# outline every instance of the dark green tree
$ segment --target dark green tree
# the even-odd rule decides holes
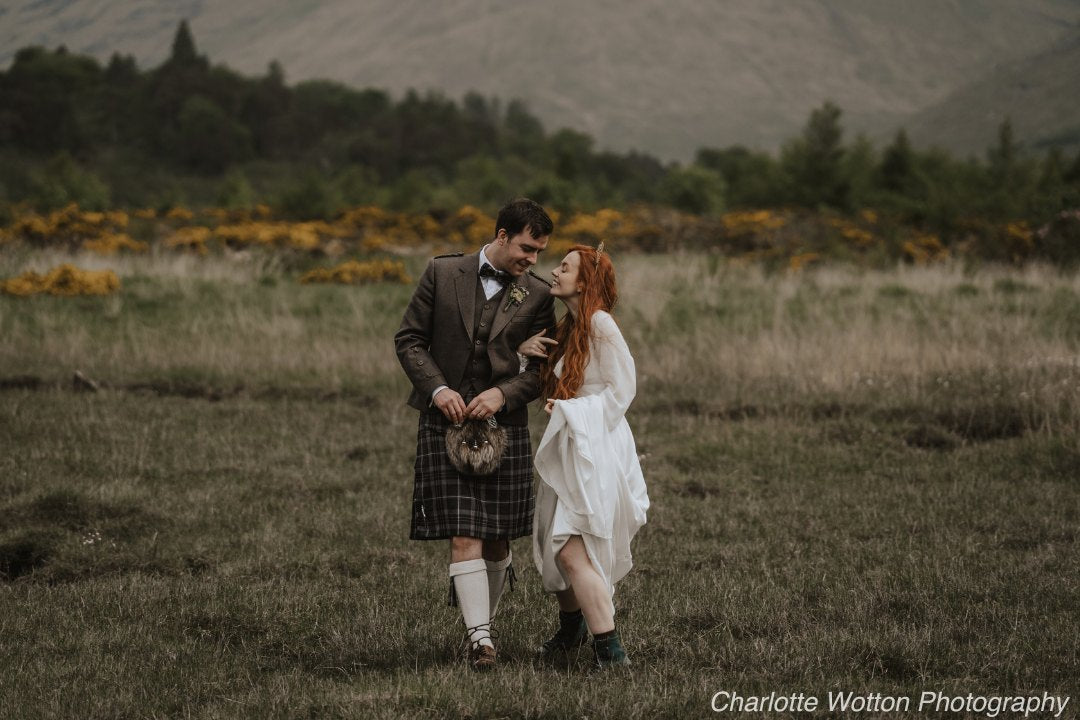
[[[692,165],[685,168],[675,166],[670,169],[660,185],[660,200],[664,203],[684,212],[701,215],[715,215],[723,212],[725,205],[724,197],[725,191],[724,177],[718,172],[698,165]]]
[[[917,176],[916,163],[916,158],[905,130],[901,129],[897,133],[890,145],[884,150],[878,176],[878,181],[881,188],[887,191],[900,194],[908,194],[913,191]]]
[[[1064,181],[1080,189],[1080,151],[1078,151],[1076,157],[1066,170],[1064,172],[1063,177]]]
[[[1011,120],[1006,118],[999,127],[997,144],[987,151],[987,185],[986,202],[981,210],[986,216],[1000,220],[1018,219],[1023,216],[1032,203],[1031,195],[1034,191],[1035,175],[1035,165],[1021,155],[1021,148],[1015,139]]]
[[[180,24],[174,36],[169,62],[181,66],[187,66],[200,63],[200,58],[197,53],[194,39],[186,19],[180,22]]]
[[[43,167],[31,174],[29,202],[39,211],[46,211],[62,207],[70,203],[78,203],[83,209],[96,210],[106,210],[110,204],[110,194],[109,187],[93,173],[86,170],[67,153],[63,152],[48,160]]]
[[[850,178],[846,176],[844,166],[845,150],[842,144],[843,131],[840,123],[841,109],[828,100],[823,106],[812,112],[800,136],[783,147],[780,160],[787,187],[786,197],[790,202],[807,207],[827,206],[843,210],[850,209]]]
[[[265,77],[243,84],[239,104],[239,119],[252,133],[254,151],[257,156],[270,159],[287,158],[295,144],[295,139],[291,137],[290,119],[293,93],[285,86],[284,71],[276,60],[270,63]]]
[[[88,152],[94,145],[100,132],[97,98],[102,80],[102,70],[94,58],[69,54],[65,51],[50,52],[39,47],[30,47],[17,52],[5,78],[3,96],[0,103],[11,144],[31,152],[52,154],[62,150],[78,155]]]
[[[234,163],[247,159],[251,153],[251,133],[242,125],[234,120],[212,100],[199,95],[192,95],[186,99],[179,115],[174,143],[174,155],[185,167],[198,172],[213,174],[220,173]]]
[[[725,181],[727,206],[745,208],[773,206],[781,200],[784,192],[777,162],[766,153],[753,151],[741,146],[732,146],[724,149],[712,148],[702,148],[695,154],[695,164],[720,173]]]
[[[287,184],[277,199],[276,205],[284,216],[297,220],[330,219],[340,211],[342,202],[338,191],[324,175],[313,170],[306,172]]]
[[[572,181],[585,175],[592,152],[593,139],[587,134],[564,128],[557,131],[548,139],[547,147],[553,170],[559,178]]]
[[[544,132],[541,122],[534,116],[529,113],[524,103],[515,99],[508,104],[503,124],[501,144],[502,151],[506,154],[515,155],[527,160],[539,162],[543,156]]]

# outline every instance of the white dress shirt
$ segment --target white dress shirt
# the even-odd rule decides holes
[[[481,283],[485,296],[489,300],[501,291],[507,283],[492,277],[480,277]],[[485,252],[487,244],[481,250],[479,254],[478,273],[485,263],[491,265],[494,269],[499,270],[488,259]],[[431,399],[432,405],[437,394],[447,387],[446,385],[441,385],[432,392]],[[509,281],[509,275],[506,280]]]

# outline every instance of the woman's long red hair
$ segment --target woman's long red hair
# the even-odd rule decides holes
[[[608,254],[584,245],[575,245],[567,252],[577,252],[579,256],[578,283],[582,288],[579,300],[577,318],[567,312],[556,326],[555,338],[558,342],[542,367],[541,374],[545,398],[562,399],[574,398],[583,383],[586,365],[589,359],[589,343],[592,315],[598,310],[611,312],[617,302],[618,296],[614,270]],[[560,357],[563,361],[562,377],[555,377],[554,368]]]

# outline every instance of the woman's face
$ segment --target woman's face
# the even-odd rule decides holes
[[[578,280],[581,259],[578,251],[572,251],[565,256],[559,266],[552,271],[553,282],[551,290],[551,294],[564,300],[577,297],[582,290]]]

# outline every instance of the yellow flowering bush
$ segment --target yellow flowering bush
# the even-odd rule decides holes
[[[350,260],[331,268],[318,268],[305,273],[300,279],[300,283],[368,284],[378,282],[395,282],[403,284],[411,284],[412,280],[406,272],[403,263],[399,261],[379,260],[362,262],[354,260]]]
[[[32,271],[28,271],[16,277],[0,282],[0,292],[23,297],[43,293],[59,296],[98,295],[107,295],[119,289],[121,281],[112,270],[94,271],[83,270],[70,264],[63,264],[42,275]]]
[[[194,218],[194,213],[190,210],[184,207],[176,206],[167,211],[164,218],[168,220],[189,221]]]
[[[489,241],[494,236],[495,218],[470,205],[461,207],[448,221],[446,225],[451,234],[460,234],[460,241],[454,244],[467,245],[473,247],[478,247]]]
[[[128,234],[120,234],[106,233],[98,237],[85,240],[82,244],[83,249],[89,250],[104,255],[113,255],[122,250],[126,250],[138,253],[145,252],[150,248],[147,242],[133,240]]]
[[[797,272],[809,265],[821,259],[820,254],[815,252],[806,252],[793,255],[789,258],[788,265],[789,270],[793,272]]]
[[[739,211],[726,213],[721,216],[720,220],[724,230],[729,236],[757,235],[780,229],[786,226],[789,219],[783,215],[771,210],[754,210],[752,211]]]
[[[12,239],[20,238],[38,244],[60,244],[103,252],[110,254],[122,249],[140,251],[146,247],[145,243],[138,243],[120,232],[127,228],[130,219],[127,213],[122,211],[94,212],[81,211],[76,204],[69,204],[63,208],[44,215],[33,213],[18,215],[10,227],[1,232]]]
[[[339,222],[354,229],[359,230],[370,228],[381,227],[385,224],[389,216],[387,212],[381,208],[374,206],[360,206],[346,211],[340,219]]]
[[[600,240],[611,235],[623,221],[623,215],[619,211],[610,209],[601,209],[594,213],[580,213],[573,216],[560,228],[560,234],[573,238],[578,242],[585,244],[595,244]]]
[[[1016,245],[1029,250],[1034,247],[1034,233],[1025,221],[1008,223],[1005,228],[1006,233],[1009,239]]]
[[[859,227],[854,223],[844,218],[835,217],[831,217],[826,220],[827,225],[838,231],[843,239],[852,242],[861,247],[866,247],[872,244],[875,238],[873,234]]]
[[[549,213],[557,224],[548,248],[548,256],[560,256],[575,243],[595,246],[602,240],[620,251],[661,252],[704,250],[749,262],[763,262],[774,269],[796,269],[831,258],[876,263],[901,259],[916,263],[938,262],[955,255],[1018,263],[1046,254],[1046,233],[1020,221],[1002,223],[979,217],[961,218],[946,238],[907,225],[899,215],[864,208],[850,215],[805,209],[739,209],[717,216],[696,216],[661,206],[633,205],[621,210],[604,208],[588,212]],[[400,213],[375,206],[352,207],[333,220],[297,222],[275,219],[268,205],[236,209],[175,207],[161,214],[150,208],[85,212],[73,203],[52,212],[37,213],[20,206],[12,209],[12,220],[0,230],[0,245],[19,242],[106,254],[147,252],[151,244],[206,255],[214,248],[284,250],[338,257],[361,253],[430,254],[476,249],[493,237],[495,217],[470,204],[451,212]]]
[[[208,251],[207,242],[211,236],[210,228],[194,226],[179,228],[165,243],[166,247],[186,250],[195,252],[201,255],[206,255]]]
[[[285,247],[308,251],[320,249],[322,237],[337,234],[334,227],[323,221],[303,222],[298,223],[254,221],[217,226],[213,232],[214,238],[231,247],[259,246],[268,247]]]
[[[949,258],[949,251],[942,244],[937,235],[924,233],[919,233],[913,239],[905,241],[902,245],[902,249],[907,259],[917,264],[925,264]]]

